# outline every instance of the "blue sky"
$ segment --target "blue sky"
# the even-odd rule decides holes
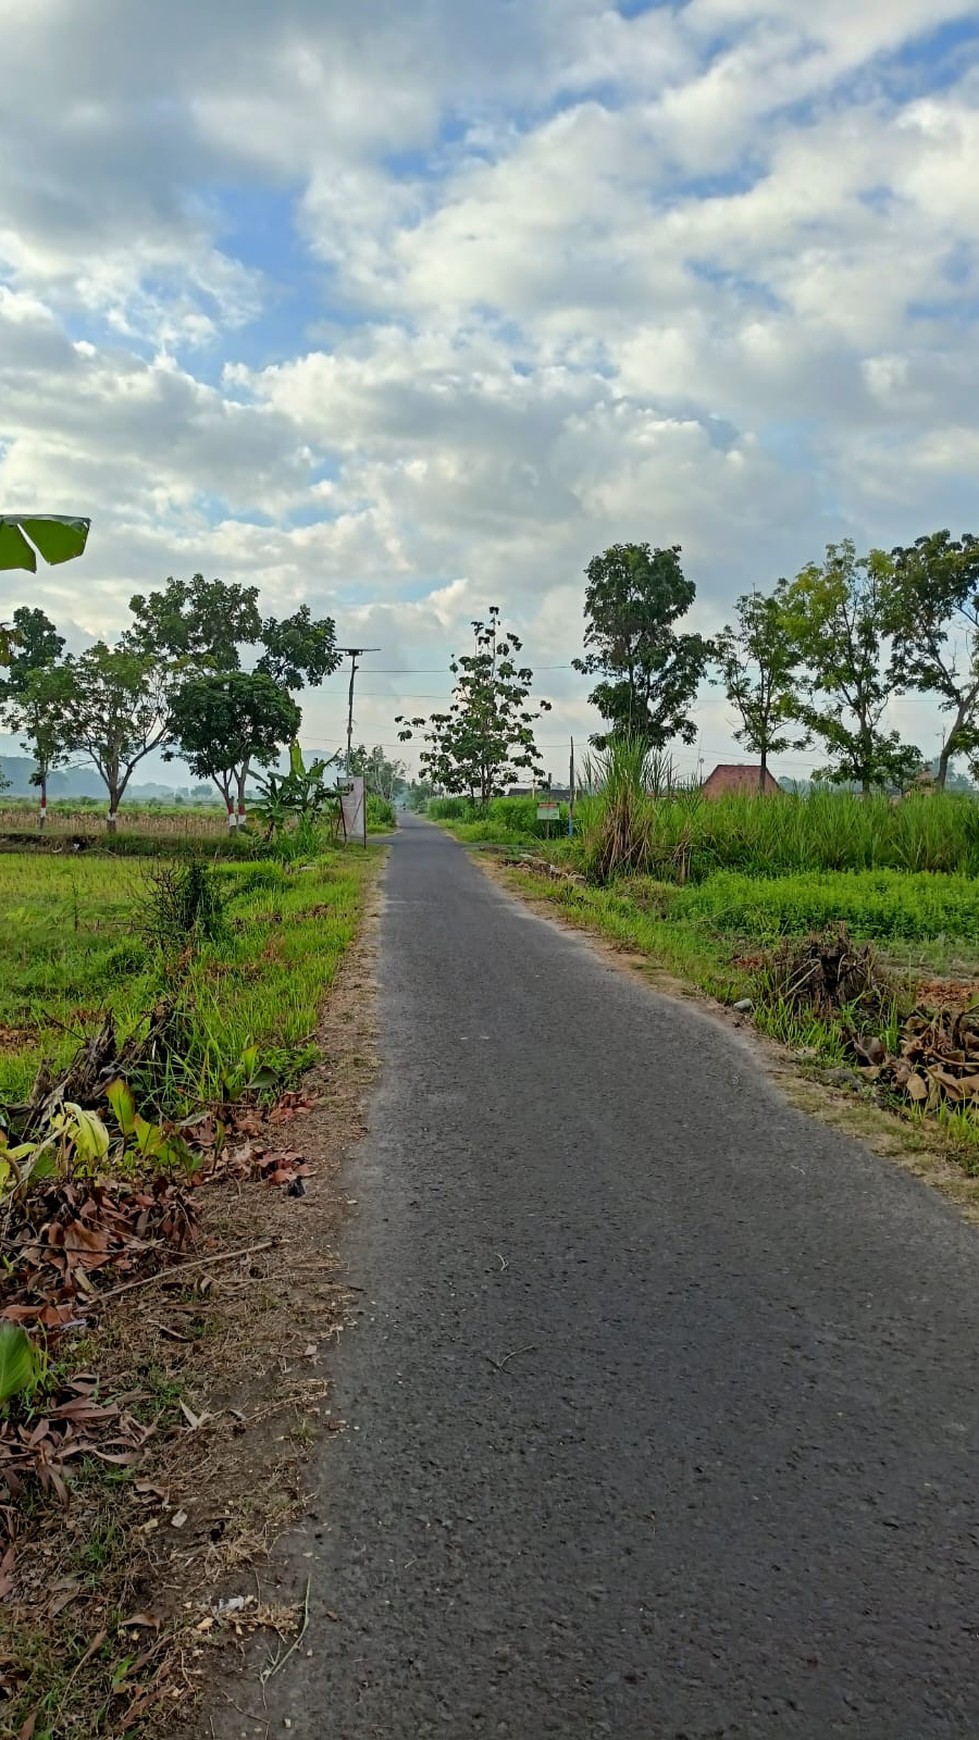
[[[336,615],[340,636],[383,647],[362,684],[357,730],[368,741],[394,742],[393,714],[448,691],[447,662],[474,617],[500,602],[556,703],[543,734],[557,773],[567,738],[593,729],[582,682],[567,668],[580,646],[583,566],[611,541],[679,542],[698,589],[694,626],[719,627],[740,591],[795,571],[840,536],[886,547],[942,525],[975,530],[979,282],[979,7],[959,1],[707,0],[652,6],[594,0],[431,0],[423,7],[386,0],[210,0],[90,0],[16,0],[5,23],[5,97],[0,156],[0,489],[5,507],[91,513],[90,551],[74,568],[0,585],[0,617],[30,592],[78,643],[123,629],[130,592],[194,570],[260,584],[269,611],[308,602]],[[697,705],[702,742],[680,762],[737,755],[723,698],[707,687]],[[340,679],[304,701],[308,742],[333,746],[344,720]],[[897,719],[927,747],[938,721],[907,706]]]

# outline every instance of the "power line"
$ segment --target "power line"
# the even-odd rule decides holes
[[[365,669],[365,674],[437,674],[442,675],[451,674],[447,664],[439,667],[402,667],[394,668],[372,667]],[[576,668],[571,664],[561,664],[546,666],[536,666],[534,671],[551,671],[568,670]],[[351,650],[338,648],[337,651],[347,654]],[[369,651],[373,649],[358,649],[362,651]]]

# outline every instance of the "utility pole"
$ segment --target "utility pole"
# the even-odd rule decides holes
[[[342,656],[349,656],[351,660],[351,667],[348,700],[348,713],[346,751],[346,773],[349,778],[351,774],[353,722],[353,713],[355,678],[358,668],[357,660],[366,653],[379,652],[380,648],[348,647],[337,649]]]

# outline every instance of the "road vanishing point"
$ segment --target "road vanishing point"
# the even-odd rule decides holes
[[[349,1425],[318,1452],[316,1515],[298,1537],[299,1564],[311,1574],[309,1642],[268,1685],[268,1733],[339,1740],[567,1736],[579,1740],[760,1740],[844,1734],[871,1740],[979,1737],[979,1533],[977,1529],[977,1234],[948,1202],[898,1167],[789,1106],[743,1039],[694,1005],[658,994],[586,941],[531,912],[485,877],[466,851],[431,825],[407,817],[385,871],[379,966],[381,1066],[366,1137],[348,1162],[343,1186],[354,1199],[344,1256],[363,1308],[335,1358],[333,1407]]]

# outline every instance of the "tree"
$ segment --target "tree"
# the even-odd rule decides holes
[[[39,824],[43,828],[47,818],[47,792],[51,771],[68,761],[68,750],[65,739],[66,712],[73,692],[72,672],[66,665],[57,663],[46,666],[42,665],[28,671],[18,683],[15,692],[0,705],[0,715],[8,728],[21,735],[21,745],[35,763],[31,781],[39,788],[40,800]]]
[[[769,756],[807,745],[809,734],[791,729],[800,721],[801,702],[796,676],[800,655],[792,640],[786,596],[787,582],[780,579],[772,595],[746,594],[736,599],[736,626],[726,625],[715,640],[715,657],[728,699],[741,718],[741,727],[734,732],[735,739],[760,756],[759,787],[763,793],[766,787]]]
[[[52,769],[68,759],[62,739],[62,716],[66,690],[63,666],[59,663],[65,642],[45,613],[38,608],[20,607],[14,613],[6,673],[0,677],[0,717],[10,730],[22,735],[22,746],[36,761],[32,780],[40,789],[40,826],[46,822],[48,777]]]
[[[437,788],[452,794],[468,794],[471,800],[484,805],[522,771],[537,777],[542,773],[542,761],[534,740],[533,725],[542,712],[550,710],[550,701],[540,700],[536,712],[527,705],[533,680],[533,671],[514,662],[523,645],[517,636],[499,625],[499,606],[490,607],[488,622],[474,621],[474,652],[454,658],[449,667],[456,680],[449,712],[433,714],[429,719],[397,717],[400,741],[410,741],[416,729],[424,727],[427,746],[420,754],[421,767]]]
[[[893,550],[889,591],[888,626],[893,638],[891,669],[897,687],[938,694],[940,711],[952,715],[938,759],[935,782],[938,791],[946,788],[950,760],[957,754],[972,755],[979,747],[979,540],[969,533],[954,541],[946,529],[918,539],[913,545]]]
[[[294,615],[279,621],[272,617],[265,619],[261,629],[261,639],[264,649],[255,669],[266,673],[288,690],[293,691],[304,686],[319,686],[327,675],[338,669],[342,656],[337,652],[335,624],[332,618],[312,620],[308,605],[303,605]]]
[[[264,672],[232,671],[199,675],[184,680],[171,699],[171,718],[175,748],[169,752],[169,759],[178,751],[196,777],[212,780],[224,798],[230,826],[235,826],[235,794],[237,798],[238,826],[244,821],[246,783],[253,764],[268,766],[277,759],[281,748],[296,739],[301,721],[301,711],[285,688]]]
[[[168,578],[164,590],[131,597],[129,607],[136,621],[122,638],[126,649],[165,664],[176,662],[185,670],[192,665],[232,671],[240,667],[239,645],[258,643],[263,628],[258,608],[258,587],[207,579],[198,573],[188,582]]]
[[[143,657],[121,646],[112,648],[100,640],[76,657],[66,661],[62,739],[65,750],[84,754],[94,765],[107,788],[109,800],[108,829],[115,831],[119,807],[135,768],[142,759],[167,741],[169,734],[168,708],[163,679],[152,658]]]
[[[382,746],[376,745],[369,751],[362,745],[352,752],[350,772],[364,776],[367,789],[392,802],[408,789],[407,764],[402,760],[388,758]]]
[[[876,550],[858,559],[852,540],[828,546],[824,563],[807,565],[785,592],[791,634],[807,667],[804,683],[808,695],[801,711],[804,722],[823,741],[831,762],[818,776],[839,784],[855,782],[865,796],[878,787],[905,788],[922,761],[919,749],[902,743],[897,732],[884,729],[884,716],[895,689],[895,677],[886,664],[891,612],[890,587],[891,563],[886,553]]]
[[[169,578],[163,590],[132,597],[129,604],[136,621],[123,638],[125,645],[143,656],[151,656],[170,669],[174,686],[191,672],[240,670],[243,647],[263,647],[255,668],[289,690],[318,685],[340,664],[333,618],[313,619],[307,604],[286,619],[260,618],[257,587],[206,579],[196,573],[188,583]]]
[[[16,694],[18,687],[32,671],[56,664],[60,660],[65,642],[43,610],[20,606],[13,614],[12,639],[6,664],[6,674],[0,678],[0,699]]]
[[[687,713],[712,653],[710,643],[697,633],[677,634],[674,625],[692,605],[697,589],[682,573],[679,545],[664,549],[643,544],[614,545],[588,563],[585,599],[585,656],[572,662],[580,673],[603,676],[588,698],[609,722],[612,730],[592,736],[592,742],[601,749],[607,746],[610,735],[621,734],[641,739],[651,747],[662,748],[676,735],[689,744],[696,738],[696,726]]]

